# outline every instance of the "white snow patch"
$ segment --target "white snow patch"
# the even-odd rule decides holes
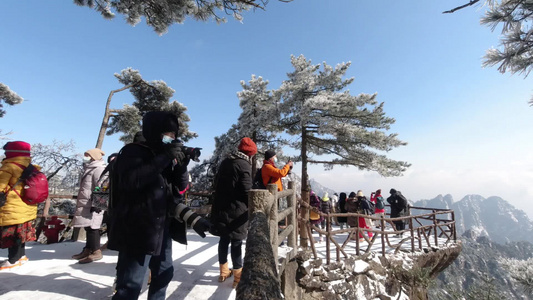
[[[366,262],[362,260],[357,260],[354,262],[354,266],[353,271],[358,274],[365,273],[370,267],[370,265]]]

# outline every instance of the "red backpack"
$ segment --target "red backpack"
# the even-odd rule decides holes
[[[44,173],[40,172],[34,165],[30,164],[26,167],[20,164],[14,162],[10,162],[16,165],[23,169],[23,171],[19,179],[11,189],[22,199],[22,201],[29,205],[35,205],[45,201],[48,197],[49,193],[49,188],[47,179]],[[19,182],[23,183],[22,193],[20,195],[14,188]]]

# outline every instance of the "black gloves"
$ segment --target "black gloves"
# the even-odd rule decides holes
[[[186,161],[186,155],[183,153],[181,144],[179,143],[171,143],[169,144],[165,144],[164,149],[165,149],[165,153],[175,162],[175,164],[180,166],[184,164]]]
[[[185,222],[189,225],[203,238],[205,238],[205,231],[209,231],[212,225],[208,220],[202,217],[194,212],[188,207],[182,203],[179,203],[175,210],[174,216],[176,219],[181,220]]]
[[[196,216],[198,217],[191,223],[192,228],[203,238],[206,238],[205,231],[209,231],[212,226],[212,224],[206,219],[200,216]]]

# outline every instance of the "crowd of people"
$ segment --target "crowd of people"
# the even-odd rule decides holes
[[[97,148],[86,150],[83,157],[83,167],[72,225],[86,231],[86,242],[81,252],[71,256],[81,264],[89,263],[102,259],[102,249],[118,250],[118,258],[113,299],[138,299],[146,273],[150,269],[148,299],[164,299],[167,287],[173,276],[172,241],[187,244],[186,229],[190,227],[203,238],[207,232],[220,237],[218,249],[220,268],[219,282],[223,282],[233,275],[233,288],[240,282],[243,264],[242,245],[248,231],[248,194],[252,187],[252,159],[257,152],[257,147],[250,138],[244,137],[235,151],[221,163],[216,176],[214,201],[209,220],[197,214],[184,203],[185,193],[189,188],[189,176],[187,167],[191,158],[178,138],[179,122],[175,114],[164,112],[148,112],[142,119],[142,131],[136,134],[133,142],[126,145],[117,153],[110,155],[105,163],[105,153]],[[22,201],[23,186],[20,182],[23,170],[32,164],[31,159],[31,145],[21,140],[4,144],[5,157],[0,168],[0,248],[8,250],[8,259],[0,263],[0,271],[12,269],[26,263],[25,243],[36,240],[35,220],[37,216],[37,205],[31,205]],[[281,168],[276,167],[277,157],[275,150],[269,150],[264,153],[264,159],[261,173],[264,185],[275,184],[280,192],[283,188],[281,179],[289,174],[294,163],[289,162]],[[103,222],[107,225],[108,241],[104,246],[100,246],[100,232]],[[107,195],[105,207],[93,196],[101,192]],[[228,251],[231,255],[232,269],[228,263]]]
[[[314,191],[310,191],[310,201],[309,203],[312,208],[309,215],[310,223],[324,230],[326,226],[326,220],[323,215],[333,213],[351,213],[363,215],[363,217],[350,215],[344,216],[339,216],[333,219],[335,225],[339,226],[341,230],[358,227],[364,229],[380,228],[381,224],[372,219],[364,216],[385,217],[386,212],[385,208],[385,200],[381,193],[381,188],[372,193],[371,191],[370,200],[365,196],[363,191],[351,192],[347,195],[344,191],[339,194],[335,193],[331,199],[326,191],[321,199]],[[407,199],[401,193],[392,187],[386,201],[390,207],[390,218],[398,218],[406,216],[409,214]],[[405,220],[393,220],[394,230],[398,232],[397,236],[402,236],[405,228]],[[352,235],[352,239],[365,240],[364,233],[370,240],[374,234],[370,231],[361,230],[358,237]],[[324,241],[322,235],[319,233],[319,243]],[[316,212],[321,212],[322,215]]]
[[[248,195],[252,187],[252,161],[258,150],[254,142],[248,137],[242,138],[237,148],[220,165],[215,178],[215,195],[209,220],[197,214],[184,203],[185,194],[190,184],[187,168],[191,157],[184,151],[185,147],[178,139],[179,123],[177,117],[171,113],[158,111],[145,114],[142,123],[142,131],[136,134],[133,142],[126,145],[117,153],[110,155],[105,163],[105,153],[97,148],[84,151],[83,166],[73,223],[74,227],[85,228],[86,242],[81,252],[71,257],[81,264],[89,263],[102,259],[102,248],[118,251],[114,299],[138,299],[146,273],[150,271],[150,284],[148,290],[148,299],[164,299],[167,287],[173,276],[172,241],[187,244],[186,229],[191,227],[200,237],[205,237],[207,232],[219,237],[218,254],[220,268],[219,283],[233,276],[233,288],[239,284],[243,268],[242,245],[248,231]],[[23,170],[31,164],[31,145],[21,140],[4,144],[5,157],[0,168],[0,248],[8,250],[8,259],[0,263],[0,271],[7,270],[20,266],[28,261],[25,251],[25,243],[36,240],[34,221],[37,216],[37,205],[28,204],[22,201],[23,186],[19,184]],[[310,204],[324,214],[335,212],[379,215],[385,213],[381,190],[372,193],[369,201],[360,189],[356,192],[319,196],[311,192]],[[279,169],[276,150],[266,150],[260,171],[263,186],[275,183],[279,192],[283,190],[282,178],[289,175],[294,163],[290,160]],[[404,216],[407,211],[407,201],[399,191],[391,188],[387,201],[391,208],[390,217]],[[335,219],[341,229],[347,227],[373,228],[372,220],[362,217],[346,216]],[[311,211],[311,223],[325,229],[325,218]],[[100,244],[100,230],[103,222],[107,225],[108,241],[103,248]],[[108,199],[104,207],[92,196],[102,191],[107,191]],[[404,230],[403,221],[395,221],[396,230]],[[232,268],[229,267],[228,254],[231,258]]]

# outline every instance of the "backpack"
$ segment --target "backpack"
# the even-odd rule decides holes
[[[331,211],[331,200],[326,201],[322,200],[321,201],[321,212],[326,213],[330,213]]]
[[[376,199],[376,201],[375,205],[376,209],[384,209],[385,207],[384,200],[382,196],[378,196],[374,199]]]
[[[370,201],[365,197],[360,200],[360,206],[363,210],[365,214],[370,215],[374,214],[375,212],[375,207],[374,203]]]
[[[262,174],[262,168],[259,168],[256,172],[252,185],[252,189],[267,189],[265,185],[264,184]],[[270,184],[270,179],[269,182]]]
[[[48,182],[46,177],[44,173],[40,172],[34,165],[30,164],[26,167],[18,163],[12,162],[18,166],[23,169],[23,171],[19,179],[12,188],[15,193],[28,205],[35,205],[45,201],[48,197],[49,192],[48,188]],[[20,194],[13,188],[21,181],[23,185],[22,193]]]

